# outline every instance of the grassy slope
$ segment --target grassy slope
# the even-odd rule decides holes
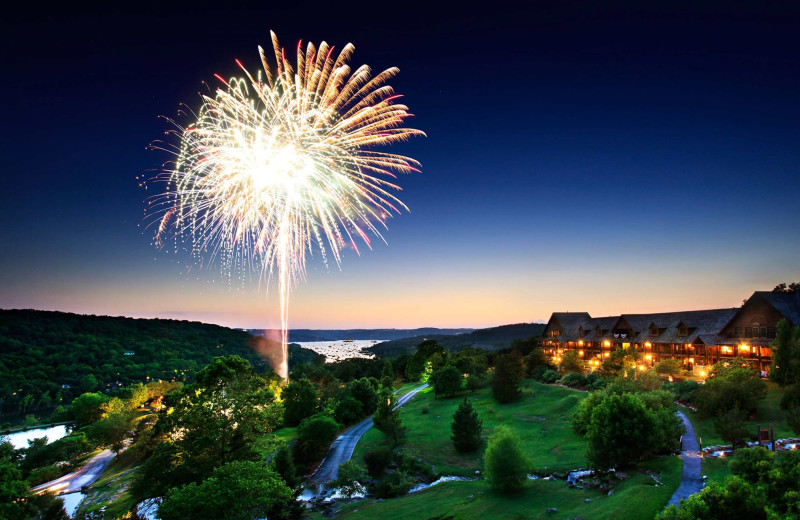
[[[484,423],[484,437],[488,437],[497,425],[503,424],[515,431],[520,438],[535,468],[548,471],[563,471],[585,467],[585,441],[572,430],[570,420],[575,405],[586,395],[563,387],[543,385],[526,380],[522,399],[514,403],[502,405],[495,402],[491,395],[491,388],[485,388],[468,395]],[[439,474],[472,475],[483,467],[483,450],[467,455],[459,454],[455,451],[450,440],[452,417],[462,398],[434,399],[432,389],[425,389],[400,411],[407,430],[406,441],[402,446],[403,450],[421,457],[435,466]],[[385,436],[374,428],[369,430],[358,444],[353,455],[353,459],[361,463],[364,451],[382,445]],[[429,413],[423,413],[423,408],[429,408]]]
[[[672,456],[652,460],[640,465],[638,469],[662,472],[662,486],[656,487],[650,477],[639,471],[630,471],[631,477],[616,486],[613,495],[608,496],[595,490],[569,489],[564,481],[529,481],[522,494],[514,496],[499,495],[491,491],[485,481],[445,483],[415,494],[391,500],[365,500],[343,505],[337,517],[351,520],[377,518],[384,520],[409,520],[439,518],[451,520],[479,518],[483,520],[504,519],[565,519],[580,516],[587,519],[600,520],[607,519],[650,520],[664,507],[679,483],[682,466],[679,457]],[[546,513],[547,508],[557,508],[557,513]]]

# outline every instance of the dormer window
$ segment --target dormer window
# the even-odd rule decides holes
[[[552,337],[558,337],[560,335],[560,331],[558,330],[553,330],[551,331]]]
[[[682,337],[688,336],[688,328],[684,326],[680,326],[678,329],[678,335]]]
[[[658,327],[655,325],[651,325],[650,330],[650,335],[653,336],[657,336],[659,331],[658,332]]]

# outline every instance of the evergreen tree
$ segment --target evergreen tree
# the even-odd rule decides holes
[[[394,381],[395,377],[394,368],[390,360],[386,360],[382,368],[381,377],[381,387],[393,389],[394,385]]]
[[[481,444],[482,422],[479,418],[477,412],[473,407],[469,399],[465,398],[459,406],[454,415],[451,427],[452,432],[451,439],[456,450],[462,453],[472,452],[478,449]]]
[[[384,389],[380,392],[377,409],[373,417],[373,421],[376,428],[385,434],[387,439],[393,444],[399,444],[403,439],[405,435],[405,429],[400,418],[399,409],[395,409],[395,402],[394,395],[389,389]]]
[[[518,384],[523,380],[524,370],[523,363],[521,355],[517,352],[512,352],[511,354],[498,356],[495,361],[495,369],[492,384],[493,397],[500,403],[509,403],[518,399],[522,395]]]
[[[776,336],[771,346],[772,352],[772,363],[770,369],[769,377],[783,388],[800,382],[800,327],[793,327],[788,320],[782,319],[777,326]]]
[[[279,474],[289,488],[295,490],[301,482],[297,475],[295,466],[289,447],[283,446],[277,451],[272,460],[272,467],[275,472]]]

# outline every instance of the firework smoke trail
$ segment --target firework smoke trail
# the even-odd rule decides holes
[[[304,54],[298,43],[294,68],[272,32],[275,65],[274,72],[263,49],[259,47],[263,69],[253,76],[237,61],[246,78],[219,79],[225,86],[204,97],[195,122],[185,128],[172,121],[181,140],[178,146],[156,143],[152,147],[169,151],[177,157],[154,180],[167,183],[166,191],[148,200],[148,211],[158,226],[157,245],[166,237],[191,244],[191,253],[206,263],[219,261],[225,270],[256,271],[261,279],[278,278],[283,358],[276,371],[285,379],[288,374],[288,315],[290,291],[306,274],[306,255],[318,250],[325,263],[330,255],[340,267],[342,248],[350,246],[359,254],[358,239],[370,248],[370,235],[383,240],[379,227],[386,228],[386,220],[407,207],[388,191],[401,189],[394,182],[395,174],[419,171],[420,163],[408,157],[382,152],[375,148],[425,133],[401,126],[410,114],[386,82],[399,71],[393,67],[373,76],[366,64],[351,72],[348,62],[355,48],[348,43],[335,58],[331,47],[323,41],[318,48],[309,43]]]

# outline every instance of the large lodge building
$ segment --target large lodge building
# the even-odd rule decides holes
[[[577,350],[590,369],[596,369],[615,349],[632,347],[641,352],[640,367],[645,368],[666,359],[674,358],[680,360],[685,368],[704,378],[707,367],[721,360],[743,357],[762,373],[768,371],[771,360],[770,345],[776,334],[776,326],[780,320],[786,319],[796,326],[800,326],[800,292],[762,292],[754,293],[740,308],[736,308],[645,314],[624,314],[617,316],[593,318],[586,312],[559,312],[553,313],[543,333],[542,344],[545,352],[557,363],[566,350]]]

